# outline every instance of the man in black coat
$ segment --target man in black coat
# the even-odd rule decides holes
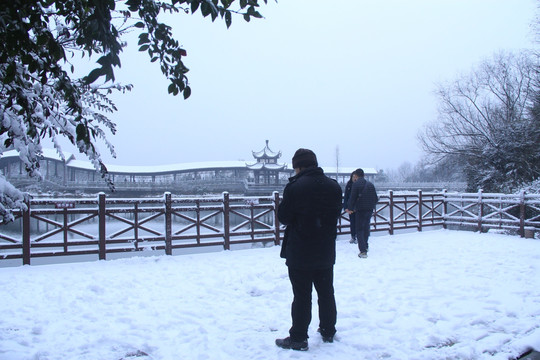
[[[316,155],[309,149],[297,149],[292,161],[296,175],[290,178],[284,190],[283,199],[278,208],[278,218],[281,223],[287,226],[282,247],[282,257],[285,257],[294,296],[291,308],[292,326],[289,331],[290,336],[284,339],[276,339],[276,345],[285,349],[308,350],[308,329],[311,319],[311,305],[312,287],[314,285],[318,295],[319,315],[319,330],[324,342],[333,342],[337,315],[333,284],[333,267],[335,263],[335,243],[337,231],[337,221],[340,215],[342,206],[342,191],[336,181],[327,177],[318,165]]]
[[[356,233],[360,253],[358,256],[366,259],[368,250],[368,240],[370,233],[370,220],[376,205],[379,199],[377,195],[376,190],[373,184],[364,178],[364,171],[361,169],[357,169],[353,174],[357,178],[353,184],[346,211],[351,216],[355,215]]]

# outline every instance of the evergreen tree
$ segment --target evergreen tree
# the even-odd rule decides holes
[[[228,28],[231,24],[234,13],[240,14],[247,21],[262,17],[258,11],[259,0],[170,0],[166,1],[146,0],[0,0],[0,156],[7,150],[17,150],[30,176],[40,176],[39,161],[41,154],[41,139],[49,137],[62,157],[62,153],[57,136],[67,137],[86,156],[114,190],[113,184],[96,146],[96,139],[104,140],[114,157],[114,147],[107,141],[105,129],[115,133],[115,124],[106,116],[117,109],[109,97],[113,91],[130,91],[131,85],[115,84],[114,68],[120,66],[120,53],[126,44],[121,40],[127,31],[137,31],[139,50],[147,53],[151,62],[159,62],[164,75],[170,81],[168,92],[174,95],[181,94],[187,99],[191,93],[187,76],[188,68],[182,63],[186,52],[172,36],[171,27],[157,20],[160,13],[199,13],[204,17],[223,20]],[[0,177],[0,223],[12,220],[11,209],[23,207],[23,194]],[[97,57],[97,67],[81,78],[73,78],[74,65],[69,62],[75,55],[82,57]]]

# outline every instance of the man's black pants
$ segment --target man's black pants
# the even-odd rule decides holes
[[[302,341],[308,339],[308,328],[311,321],[312,297],[312,284],[314,285],[318,296],[319,318],[320,322],[319,327],[323,336],[334,336],[336,331],[335,327],[337,315],[333,283],[333,266],[327,269],[309,270],[305,270],[293,269],[289,267],[289,276],[292,286],[294,298],[291,308],[292,322],[292,326],[289,332],[293,341]]]
[[[367,253],[369,246],[368,240],[370,235],[370,223],[373,212],[371,209],[367,211],[356,211],[355,214],[356,220],[355,218],[356,224],[356,235],[358,243],[359,251],[362,253]]]

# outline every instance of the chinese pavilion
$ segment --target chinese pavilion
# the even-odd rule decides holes
[[[254,174],[255,184],[279,184],[280,176],[280,172],[286,171],[287,165],[278,163],[278,160],[282,155],[281,151],[275,152],[270,149],[268,144],[270,140],[266,140],[266,146],[259,152],[252,151],[252,153],[257,162],[253,164],[246,164],[248,168],[252,170]]]

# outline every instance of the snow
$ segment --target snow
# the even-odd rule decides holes
[[[355,171],[359,167],[344,167],[340,166],[338,167],[334,166],[321,166],[326,174],[327,174],[331,175],[336,173],[337,172],[346,174],[350,174]],[[378,171],[374,168],[361,167],[364,171],[365,175],[377,175]]]
[[[113,165],[106,165],[109,172],[114,173],[145,174],[143,173],[152,174],[189,170],[208,170],[213,169],[246,168],[246,163],[243,161],[208,161],[206,162],[196,162],[175,164],[148,166],[135,166]],[[72,166],[82,167],[84,163],[84,160],[80,160]]]
[[[180,171],[185,170],[233,168],[246,168],[246,161],[206,161],[204,162],[194,162],[174,164],[147,166],[132,166],[105,164],[109,172],[114,173],[158,173]],[[95,170],[94,165],[89,160],[77,160],[73,154],[64,152],[66,163],[71,167],[89,170]],[[44,158],[60,161],[62,160],[57,151],[52,149],[43,148],[42,150]],[[15,150],[5,151],[2,156],[3,158],[14,157],[19,157],[19,153]]]
[[[63,152],[61,156],[56,149],[44,148],[41,149],[42,153],[42,156],[45,158],[60,161],[66,160],[66,162],[70,162],[70,160],[75,158],[75,156],[71,153],[67,152]],[[8,150],[10,151],[5,151],[2,155],[3,158],[19,158],[19,151],[15,150]],[[63,155],[64,159],[62,157]]]
[[[0,224],[9,222],[13,221],[14,217],[12,213],[11,214],[11,209],[15,208],[28,209],[24,201],[24,194],[14,187],[12,184],[8,182],[2,174],[0,174]]]
[[[299,352],[280,349],[274,345],[275,338],[287,336],[290,325],[291,289],[283,259],[279,258],[279,246],[176,256],[155,256],[93,262],[0,268],[0,284],[3,311],[0,320],[0,360],[75,360],[278,359],[512,359],[533,347],[540,351],[540,241],[493,233],[485,234],[445,230],[432,230],[419,233],[373,236],[370,240],[369,259],[358,259],[356,247],[343,236],[337,241],[337,262],[335,268],[335,286],[338,315],[336,341],[331,344],[323,343],[316,332],[318,322],[315,296],[308,352]]]
[[[247,168],[249,162],[237,160],[239,161],[230,160],[232,161],[212,161],[192,162],[171,164],[147,166],[117,165],[111,164],[105,164],[110,173],[118,173],[149,174],[166,173],[178,171],[238,168],[243,169]],[[95,170],[94,166],[89,160],[79,160],[71,153],[63,152],[66,162],[70,167],[88,170]],[[326,173],[332,174],[336,173],[336,168],[341,173],[349,174],[358,168],[352,167],[321,166]],[[42,148],[43,158],[61,161],[62,159],[55,149]],[[19,157],[19,152],[15,150],[11,150],[3,153],[2,158]],[[375,175],[379,172],[374,168],[363,168],[366,175]],[[275,164],[265,164],[267,168],[281,168],[283,165]],[[259,166],[257,162],[255,165]]]

